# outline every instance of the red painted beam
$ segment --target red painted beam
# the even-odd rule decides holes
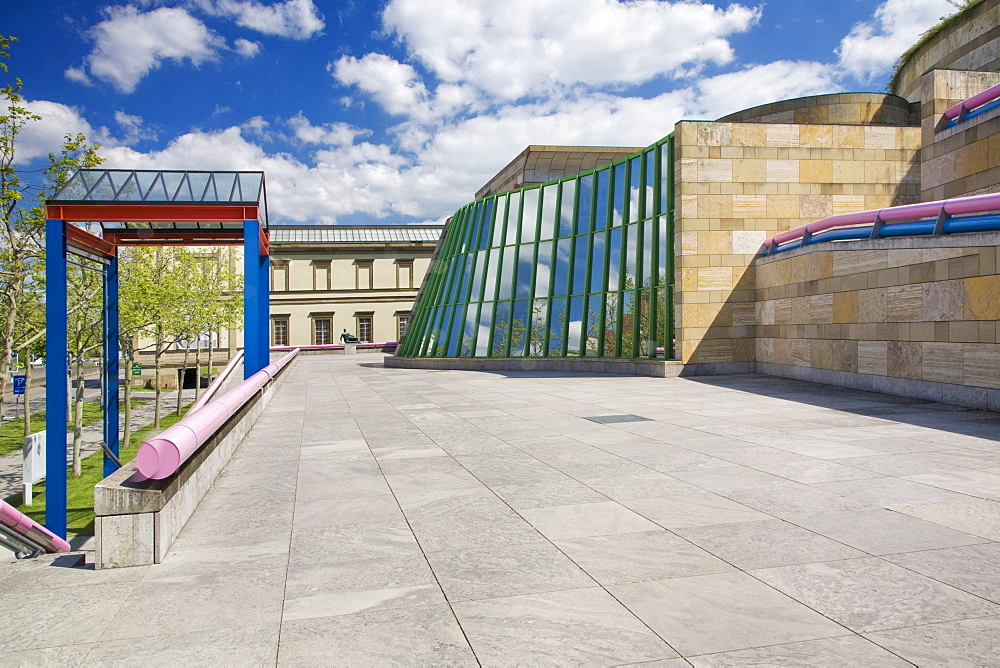
[[[269,257],[269,233],[263,230],[264,229],[259,229],[260,242],[259,247],[259,256],[264,257]]]
[[[96,236],[86,231],[72,225],[65,224],[65,232],[67,244],[95,254],[107,258],[115,256],[116,250],[114,243]]]
[[[105,238],[118,245],[243,245],[243,231],[217,230],[185,231],[162,229],[155,230],[139,230],[117,231],[105,234]]]
[[[164,205],[154,204],[124,203],[107,204],[46,204],[46,214],[49,219],[59,219],[70,222],[238,222],[258,219],[258,206],[227,205],[221,204],[170,204]]]

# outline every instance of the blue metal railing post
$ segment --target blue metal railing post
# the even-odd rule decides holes
[[[269,364],[269,279],[268,275],[269,263],[267,255],[262,253],[260,224],[258,220],[244,220],[244,378],[248,378]]]
[[[67,279],[65,224],[63,220],[47,219],[46,224],[46,430],[46,526],[53,533],[62,538],[66,538],[67,520],[67,470],[66,465],[68,393],[67,370]]]
[[[108,449],[115,457],[119,457],[119,395],[120,391],[119,372],[119,311],[118,258],[116,254],[109,259],[104,274],[103,312],[104,334],[104,374],[103,378],[104,388],[104,441]],[[105,453],[103,463],[103,473],[106,478],[116,471],[118,466],[112,457]]]

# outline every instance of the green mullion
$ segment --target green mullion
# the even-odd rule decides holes
[[[675,271],[674,226],[675,208],[674,185],[674,137],[673,132],[668,139],[667,145],[668,149],[667,214],[667,247],[666,256],[667,302],[667,309],[665,350],[669,352],[670,359],[676,359],[676,353],[674,341],[675,333]]]
[[[456,305],[460,303],[464,305],[463,330],[460,335],[464,337],[464,329],[466,323],[469,305],[472,299],[472,288],[475,281],[476,272],[481,268],[477,265],[481,253],[477,248],[479,239],[481,235],[480,225],[485,223],[487,204],[483,201],[471,227],[470,239],[473,245],[467,250],[466,254],[471,262],[471,271],[467,271],[470,278],[468,287],[462,301],[457,301]],[[485,254],[485,260],[488,266],[488,249]],[[460,339],[458,351],[460,358],[461,346]],[[475,344],[475,335],[472,342],[473,348]],[[474,356],[470,351],[470,357]]]
[[[444,267],[445,274],[442,284],[442,290],[436,301],[439,308],[435,320],[440,319],[440,327],[445,327],[444,318],[447,308],[447,303],[455,276],[455,250],[460,244],[467,207],[463,207],[454,217],[452,223],[455,227],[454,233],[449,240],[446,258],[446,263]],[[441,339],[447,341],[447,328],[438,340],[439,345]],[[431,328],[432,335],[439,327],[433,321]],[[432,349],[429,356],[436,356]]]
[[[426,295],[421,300],[421,308],[417,315],[421,319],[418,324],[416,317],[413,325],[419,325],[421,329],[414,329],[415,332],[423,332],[426,336],[422,337],[418,344],[412,344],[418,348],[415,353],[410,349],[407,354],[423,358],[429,337],[430,331],[424,329],[429,325],[433,325],[433,307],[438,298],[441,282],[446,274],[444,269],[447,262],[447,251],[451,242],[445,229],[445,237],[441,241],[441,249],[431,268],[428,278],[428,289]],[[425,302],[427,306],[423,307]]]
[[[476,357],[475,352],[480,334],[479,322],[480,323],[482,307],[485,296],[487,275],[484,273],[481,287],[478,295],[475,319],[476,325],[476,334],[473,343],[473,349],[470,357]],[[495,226],[494,222],[497,214],[497,205],[499,198],[494,194],[493,199],[494,204],[493,209],[493,220],[489,221],[489,231],[486,244],[483,250],[485,254],[485,265],[484,270],[488,270]],[[483,224],[486,225],[488,221],[484,220]]]
[[[466,242],[466,248],[464,252],[457,253],[453,258],[454,262],[452,266],[452,283],[449,287],[448,294],[449,301],[453,308],[443,340],[446,347],[445,351],[447,354],[447,345],[450,340],[455,320],[454,311],[459,305],[459,293],[465,273],[465,267],[468,257],[468,240],[473,236],[475,228],[475,208],[474,204],[471,208],[473,215],[469,215],[469,209],[466,210],[462,220],[462,226],[463,238]],[[462,277],[455,270],[460,258],[462,269]],[[454,293],[453,298],[450,293]],[[458,249],[461,250],[461,244]]]

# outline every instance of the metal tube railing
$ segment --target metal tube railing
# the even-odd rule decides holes
[[[835,215],[774,235],[763,242],[763,252],[767,255],[822,241],[851,240],[897,236],[925,235],[1000,230],[1000,201],[1000,193],[989,194]]]
[[[298,353],[297,348],[276,362],[269,365],[232,389],[202,406],[195,412],[190,412],[182,419],[140,447],[135,460],[139,473],[149,479],[163,479],[174,474],[185,461],[203,444],[216,433],[223,424],[246,404],[265,384],[276,376]]]
[[[980,107],[1000,98],[1000,83],[986,90],[971,97],[966,100],[947,109],[944,113],[944,117],[951,121],[957,120]]]
[[[0,524],[14,534],[13,538],[20,541],[33,548],[41,548],[48,552],[66,552],[71,550],[69,543],[19,511],[4,501],[0,500]]]
[[[229,361],[216,378],[188,411],[188,416],[209,402],[225,383],[233,372],[243,360],[244,354],[244,350],[240,349]]]

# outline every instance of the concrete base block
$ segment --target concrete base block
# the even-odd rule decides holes
[[[349,355],[357,355],[357,344],[351,343],[346,343],[344,347],[344,354]]]
[[[437,370],[499,371],[573,373],[600,373],[654,377],[673,377],[684,374],[685,365],[678,361],[663,360],[589,358],[409,358],[390,356],[384,358],[385,366],[395,368],[430,369]]]
[[[154,563],[154,518],[151,512],[131,515],[99,516],[95,518],[95,533],[96,545],[95,568],[100,569],[148,565]]]

